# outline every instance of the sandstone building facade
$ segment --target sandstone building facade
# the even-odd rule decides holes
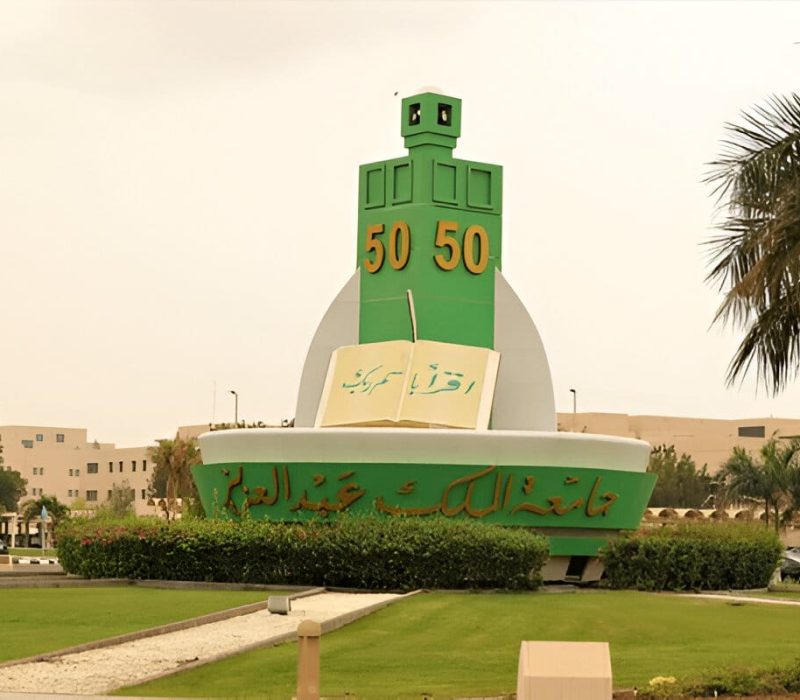
[[[772,435],[784,439],[800,436],[800,419],[773,418],[719,419],[598,413],[558,413],[558,430],[603,434],[635,438],[645,440],[655,447],[662,444],[674,445],[678,454],[688,453],[699,467],[706,464],[710,474],[715,474],[731,454],[733,447],[739,446],[755,454]]]
[[[100,505],[109,499],[113,486],[122,486],[125,480],[134,493],[133,503],[137,514],[154,513],[153,506],[147,506],[147,489],[153,466],[148,458],[147,447],[118,448],[112,443],[89,442],[86,428],[71,428],[36,426],[0,426],[0,444],[3,448],[4,468],[18,471],[27,481],[27,495],[21,500],[34,499],[44,495],[50,495],[70,506],[76,502],[85,501],[87,508]]]

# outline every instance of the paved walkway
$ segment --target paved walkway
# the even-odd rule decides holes
[[[735,601],[739,602],[756,603],[796,606],[800,605],[800,599],[761,598],[761,597],[720,593],[718,594],[691,594],[693,597],[720,600]]]
[[[38,693],[34,696],[24,695],[28,699],[49,697],[41,694],[43,690],[56,693],[86,695],[101,694],[214,661],[251,649],[268,646],[295,638],[298,624],[302,619],[312,619],[322,623],[323,633],[342,626],[402,597],[395,594],[325,593],[292,600],[292,611],[287,615],[272,614],[265,610],[187,629],[96,649],[4,667],[0,671],[0,698],[16,697],[15,693]]]

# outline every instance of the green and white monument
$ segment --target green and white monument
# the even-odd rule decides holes
[[[356,270],[325,314],[310,345],[301,380],[294,428],[216,431],[199,437],[204,463],[193,470],[206,513],[290,521],[350,513],[374,514],[384,517],[445,517],[532,528],[549,537],[551,556],[544,578],[594,580],[601,574],[596,551],[621,530],[637,529],[656,480],[645,471],[651,446],[638,440],[557,431],[551,377],[541,338],[523,305],[501,273],[502,229],[502,167],[452,157],[461,126],[461,100],[427,91],[401,101],[401,131],[409,155],[360,167]]]

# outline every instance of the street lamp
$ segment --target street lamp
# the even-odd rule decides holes
[[[229,394],[230,392],[235,398],[235,427],[238,427],[238,393],[234,390],[229,390]]]
[[[572,420],[573,425],[572,427],[574,433],[576,426],[576,415],[577,397],[577,393],[576,389],[572,388],[569,390],[573,395],[573,422]]]

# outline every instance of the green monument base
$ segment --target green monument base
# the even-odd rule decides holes
[[[489,523],[535,528],[550,537],[552,555],[591,556],[617,531],[637,528],[655,483],[655,476],[635,467],[649,448],[640,441],[565,433],[399,429],[296,429],[227,430],[201,436],[201,444],[208,463],[192,468],[205,511],[223,517],[299,521],[345,513],[386,517],[427,517],[470,518]],[[459,456],[462,463],[436,463],[431,456]],[[582,466],[589,459],[594,466]]]

